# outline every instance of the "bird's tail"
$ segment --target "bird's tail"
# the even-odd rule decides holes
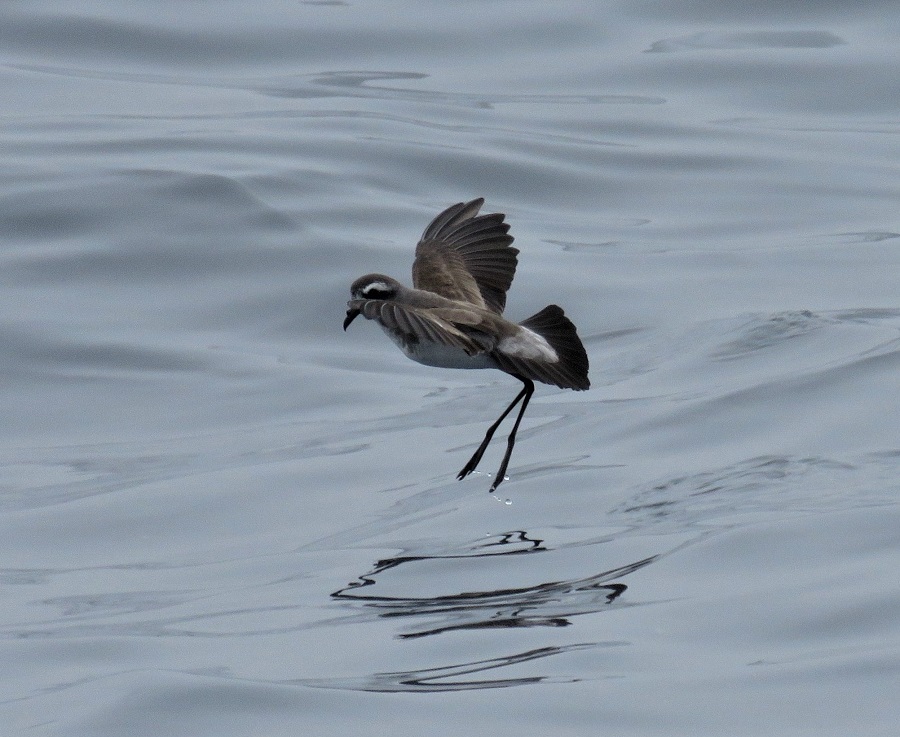
[[[549,305],[536,314],[521,322],[521,326],[530,330],[544,338],[557,355],[558,361],[552,362],[542,359],[534,360],[502,354],[495,352],[493,356],[503,370],[535,380],[565,388],[577,390],[586,390],[591,386],[588,376],[589,362],[585,349],[577,333],[576,327],[565,315],[562,309],[556,305]]]

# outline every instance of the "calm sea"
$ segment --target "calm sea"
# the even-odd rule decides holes
[[[314,2],[27,0],[0,7],[0,734],[43,737],[450,736],[896,735],[900,718],[900,108],[896,1],[749,2],[745,0]],[[502,372],[436,370],[407,361],[371,322],[340,330],[352,280],[374,270],[408,281],[414,246],[428,220],[449,204],[483,196],[486,212],[505,212],[521,255],[506,314],[516,320],[558,302],[578,326],[590,354],[592,389],[583,394],[541,385],[525,418],[506,481],[493,496],[487,491],[504,446],[502,430],[477,473],[460,483],[454,476],[520,385]]]

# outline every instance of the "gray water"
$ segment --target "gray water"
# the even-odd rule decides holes
[[[900,84],[896,2],[639,2],[29,2],[0,5],[0,346],[0,734],[56,736],[235,735],[895,735],[900,721],[900,225]],[[487,492],[505,443],[499,434],[479,472],[459,483],[454,476],[520,385],[502,372],[436,370],[407,361],[370,322],[340,330],[351,281],[374,270],[407,280],[415,242],[428,221],[446,205],[480,196],[510,221],[521,255],[506,314],[516,320],[559,302],[578,326],[590,355],[592,390],[583,394],[541,385],[525,418],[506,481],[493,496]]]

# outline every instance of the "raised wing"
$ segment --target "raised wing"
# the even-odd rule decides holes
[[[518,249],[511,246],[514,239],[508,233],[509,228],[502,213],[477,215],[485,200],[479,198],[467,203],[459,203],[443,211],[427,227],[417,247],[413,270],[413,285],[418,289],[427,290],[451,299],[464,301],[502,315],[506,301],[506,293],[512,282],[516,270]]]

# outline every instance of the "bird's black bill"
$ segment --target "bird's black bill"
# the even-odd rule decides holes
[[[360,314],[360,309],[352,308],[347,310],[345,319],[343,323],[343,328],[345,332],[349,326],[356,317]]]

